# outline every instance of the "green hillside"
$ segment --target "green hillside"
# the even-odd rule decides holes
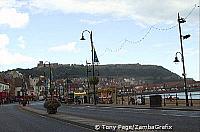
[[[173,81],[176,81],[182,79],[178,75],[166,69],[161,66],[151,65],[150,65],[130,64],[113,64],[109,65],[101,65],[95,66],[95,75],[99,75],[101,77],[124,78],[122,77],[129,78],[134,78],[137,80],[143,80],[147,82],[157,83]],[[74,64],[70,65],[66,65],[59,65],[55,67],[52,67],[53,79],[60,79],[69,77],[72,78],[82,77],[86,77],[86,71],[87,67],[83,65],[78,65]],[[19,69],[21,68],[15,69],[18,71],[22,73],[27,76],[30,75],[34,77],[37,77],[44,74],[44,71],[48,76],[49,74],[49,68],[47,67],[43,67],[39,68],[35,67],[36,68],[28,69]],[[92,71],[92,66],[89,66],[89,70]],[[93,72],[89,72],[89,76],[91,76]]]

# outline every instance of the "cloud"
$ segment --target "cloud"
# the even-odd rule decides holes
[[[6,46],[9,44],[9,36],[8,38],[7,34],[0,34],[0,57],[1,55],[0,59],[0,63],[3,64],[15,64],[28,63],[32,63],[34,61],[35,63],[35,60],[31,57],[23,55],[19,53],[14,53],[9,51]]]
[[[29,16],[28,13],[25,13],[17,12],[15,8],[0,8],[0,26],[1,24],[3,25],[7,25],[11,28],[19,28],[23,27],[27,24],[29,20]]]
[[[65,13],[78,13],[97,14],[101,14],[114,13],[121,14],[126,11],[126,7],[125,3],[123,4],[124,3],[119,1],[121,0],[105,0],[99,1],[89,0],[85,1],[81,0],[41,0],[33,0],[30,2],[30,6],[32,9],[36,9],[42,11],[61,11]]]
[[[76,44],[78,43],[74,42],[69,42],[71,43],[60,45],[54,46],[49,48],[49,51],[58,52],[77,52],[80,50],[76,48]]]
[[[196,55],[196,57],[199,53],[199,49],[191,48],[185,48],[184,51],[185,56],[191,56]]]
[[[65,13],[82,13],[94,15],[109,15],[115,18],[124,17],[132,19],[139,25],[147,24],[145,25],[161,23],[168,24],[176,23],[177,16],[177,12],[181,12],[181,15],[186,16],[191,10],[194,6],[194,5],[199,3],[198,0],[189,0],[191,1],[185,0],[167,0],[163,1],[157,0],[148,0],[148,2],[145,0],[139,0],[135,1],[131,0],[123,0],[125,1],[119,0],[84,0],[41,0],[32,0],[29,5],[31,9],[36,11],[39,12],[44,12],[59,11]],[[198,16],[198,10],[197,10],[192,13],[190,17],[197,20]],[[93,23],[94,22],[88,21],[85,22],[89,22]]]
[[[103,23],[107,21],[106,19],[100,20],[93,20],[85,19],[81,19],[80,22],[82,23],[91,24],[89,25],[94,25]]]
[[[142,22],[140,23],[153,24],[161,23],[168,24],[172,24],[178,22],[176,21],[177,17],[177,13],[180,12],[181,16],[184,17],[189,13],[194,6],[194,5],[198,3],[198,0],[193,0],[189,1],[185,0],[177,0],[173,1],[169,0],[162,1],[158,0],[149,0],[148,2],[144,2],[144,0],[143,0],[135,2],[137,3],[133,10],[137,11],[132,15],[130,16],[135,20]],[[197,9],[190,17],[194,17],[193,18],[197,17],[197,11],[198,13]]]
[[[22,49],[25,49],[26,47],[26,43],[23,36],[19,36],[18,40],[19,42],[18,46]]]
[[[7,45],[9,44],[9,37],[5,34],[0,34],[0,49],[4,49],[6,46]]]
[[[199,4],[199,0],[163,0],[165,1],[157,0],[148,0],[148,2],[145,0],[30,0],[26,1],[10,0],[4,0],[0,2],[1,10],[6,10],[2,7],[8,8],[12,14],[18,14],[22,20],[28,20],[28,14],[24,13],[17,13],[14,8],[18,9],[25,8],[35,13],[61,12],[66,14],[71,13],[81,13],[95,15],[108,15],[115,19],[122,18],[128,18],[134,20],[137,25],[151,25],[160,23],[165,24],[172,24],[177,23],[176,18],[177,20],[177,12],[181,12],[181,16],[186,17],[194,6],[195,4]],[[198,11],[197,9],[191,14],[190,19],[198,21]],[[82,21],[87,22],[93,24],[97,24],[95,23],[99,21],[87,20]],[[11,23],[10,21],[5,23]],[[9,24],[12,25],[14,24]]]
[[[19,53],[13,53],[8,51],[8,49],[1,49],[0,52],[0,56],[1,56],[0,60],[1,64],[8,64],[6,65],[14,64],[29,63],[31,63],[35,61],[32,57],[30,57],[23,55]]]

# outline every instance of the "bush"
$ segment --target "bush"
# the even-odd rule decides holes
[[[27,100],[22,100],[22,102],[21,102],[23,106],[26,106],[27,102]]]
[[[92,77],[90,78],[89,79],[89,83],[95,85],[97,85],[99,82],[99,78],[97,77],[93,77],[95,78]]]
[[[56,109],[61,106],[61,104],[58,100],[54,99],[53,100],[49,100],[45,101],[44,106],[45,108],[50,109]]]

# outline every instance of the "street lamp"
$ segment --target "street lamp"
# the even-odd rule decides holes
[[[48,63],[49,67],[49,74],[50,86],[49,91],[50,89],[51,98],[52,96],[52,91],[53,93],[52,86],[52,81],[51,68],[51,63],[47,61],[44,63],[44,67],[46,67],[46,63]],[[47,98],[48,90],[47,85],[45,88],[45,95]],[[46,83],[46,78],[45,80],[45,85]],[[44,75],[45,77],[45,73],[44,71]]]
[[[22,106],[26,106],[27,101],[25,97],[26,97],[27,93],[27,83],[25,82],[25,78],[23,74],[21,77],[22,81],[22,85],[21,89],[23,101],[21,103],[24,105]]]
[[[183,47],[182,40],[189,38],[191,36],[189,34],[184,36],[182,36],[181,31],[181,23],[185,23],[187,21],[183,18],[180,18],[179,12],[178,14],[178,18],[179,30],[180,40],[181,48],[181,52],[176,52],[176,54],[174,62],[180,62],[178,59],[177,54],[179,53],[181,56],[181,58],[183,66],[183,74],[182,74],[184,78],[184,87],[186,99],[186,106],[189,106],[188,96],[188,92],[186,78],[185,66],[184,59]]]
[[[90,87],[89,89],[90,85],[89,87],[89,81],[88,76],[89,78],[89,72],[91,72],[88,67],[89,64],[92,64],[88,62],[87,61],[86,59],[86,63],[87,73],[87,97],[88,103],[90,103],[89,92]]]
[[[86,30],[85,29],[82,33],[82,36],[80,40],[86,40],[84,37],[84,33],[87,32],[90,34],[91,47],[92,57],[92,73],[93,77],[92,75],[94,81],[95,72],[93,71],[95,71],[94,68],[94,49],[92,37],[92,31]],[[96,105],[96,95],[95,84],[93,84],[94,100],[94,105]]]
[[[58,96],[59,94],[59,99],[61,99],[61,86],[63,88],[61,83],[60,82],[58,89],[59,87],[59,93]]]
[[[69,94],[69,73],[66,73],[67,78],[66,78],[65,82],[66,86],[65,84],[66,88],[66,92],[67,100],[68,102]],[[64,95],[64,90],[63,92],[63,97]]]
[[[25,100],[26,92],[27,92],[25,79],[24,80],[24,76],[23,75],[22,82],[22,87],[21,91],[22,91],[23,100]]]

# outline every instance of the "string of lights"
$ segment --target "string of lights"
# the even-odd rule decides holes
[[[150,33],[152,29],[152,28],[151,26],[144,36],[139,39],[140,40],[135,41],[131,41],[127,39],[125,39],[121,41],[120,40],[121,44],[120,47],[115,49],[106,48],[104,52],[100,55],[100,57],[104,55],[108,52],[118,52],[124,48],[126,43],[133,44],[138,44],[142,42]]]
[[[177,24],[170,27],[166,28],[160,28],[153,26],[152,27],[153,29],[165,31],[170,30],[177,27],[179,25]],[[186,19],[190,16],[197,6],[196,3],[193,8],[191,10],[187,15],[185,18]]]
[[[197,6],[196,3],[192,9],[185,18],[186,19],[190,16]],[[199,7],[199,6],[198,5],[198,7]]]
[[[154,29],[162,31],[167,31],[177,27],[179,25],[177,24],[170,27],[166,28],[160,28],[153,26],[151,27]]]
[[[144,39],[146,39],[149,34],[151,33],[152,29],[158,30],[161,31],[166,31],[171,30],[177,27],[179,25],[177,24],[172,26],[171,26],[167,28],[161,28],[157,27],[154,25],[149,27],[148,31],[144,34],[144,36],[139,39],[135,41],[127,40],[129,39],[124,39],[120,41],[121,44],[119,48],[114,49],[108,48],[106,48],[102,54],[101,53],[100,57],[103,56],[108,52],[118,52],[124,48],[127,43],[130,44],[137,44],[141,43]],[[196,3],[193,8],[191,10],[186,16],[185,19],[187,19],[193,12],[197,6]]]

